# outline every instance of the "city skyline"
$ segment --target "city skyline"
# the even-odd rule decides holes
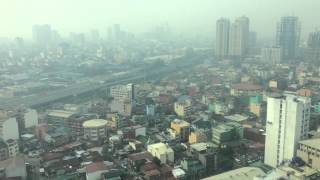
[[[320,176],[320,29],[319,13],[320,0],[125,0],[83,0],[77,1],[55,0],[0,0],[0,21],[5,23],[0,29],[0,179],[43,180],[199,180],[319,180]]]
[[[199,2],[192,0],[187,3],[181,0],[169,1],[155,1],[151,2],[143,0],[133,1],[97,1],[93,3],[85,1],[75,3],[58,1],[52,2],[48,1],[44,2],[37,0],[32,1],[24,2],[11,1],[0,4],[0,20],[8,23],[0,32],[0,37],[18,37],[31,38],[31,27],[36,24],[49,24],[56,29],[64,36],[72,32],[87,32],[93,29],[97,29],[104,34],[109,26],[113,24],[120,24],[129,31],[135,33],[143,33],[147,29],[151,29],[155,26],[168,23],[175,31],[184,34],[188,34],[213,36],[215,31],[215,21],[221,17],[228,17],[232,20],[244,15],[249,18],[252,29],[257,32],[260,37],[273,37],[276,27],[276,23],[280,17],[291,15],[298,16],[302,23],[302,37],[306,37],[308,33],[320,26],[320,24],[315,24],[314,19],[320,18],[320,14],[316,10],[317,4],[320,5],[320,1],[308,0],[313,3],[308,3],[296,0],[291,1],[279,2],[274,0],[270,1],[250,1],[246,0],[236,1],[230,0],[221,2],[217,1],[213,2],[207,0]],[[311,11],[303,11],[308,8]],[[289,7],[284,5],[290,3]],[[197,30],[201,28],[201,33]],[[182,7],[177,9],[173,7]],[[282,2],[284,6],[281,6]],[[259,12],[258,16],[256,12]]]

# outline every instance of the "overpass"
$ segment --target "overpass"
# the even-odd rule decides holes
[[[93,82],[89,80],[85,82],[77,83],[62,89],[50,91],[46,92],[45,95],[32,95],[24,97],[17,97],[4,100],[0,103],[0,109],[9,109],[16,108],[20,106],[35,107],[60,100],[71,96],[75,96],[90,92],[95,91],[102,88],[106,88],[109,86],[125,83],[134,82],[139,80],[157,78],[161,77],[178,69],[189,67],[199,63],[199,61],[190,62],[179,64],[171,64],[168,66],[161,67],[156,69],[143,69],[135,70],[129,73],[130,74],[126,74],[119,76],[113,77],[113,76],[106,78],[103,83]]]

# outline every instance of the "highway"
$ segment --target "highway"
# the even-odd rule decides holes
[[[44,94],[40,95],[32,95],[24,97],[17,97],[4,100],[1,100],[0,105],[0,109],[7,109],[16,108],[20,106],[30,107],[34,107],[38,106],[59,100],[65,98],[82,94],[111,86],[123,83],[128,83],[133,82],[139,80],[153,78],[162,76],[174,71],[178,68],[183,68],[187,66],[192,66],[191,64],[189,65],[185,65],[178,67],[176,65],[172,65],[159,68],[153,70],[149,69],[144,69],[134,70],[129,73],[121,75],[111,76],[104,79],[102,78],[95,79],[93,78],[87,81],[79,83],[74,84],[62,89],[57,90],[49,91]]]

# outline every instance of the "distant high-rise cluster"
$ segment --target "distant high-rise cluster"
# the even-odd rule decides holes
[[[50,25],[46,24],[42,25],[34,25],[32,28],[32,35],[34,43],[41,46],[47,46],[52,44],[53,43],[57,43],[55,42],[59,41],[60,37],[59,33],[57,31],[52,29]]]
[[[318,64],[320,63],[320,31],[316,31],[309,34],[308,42],[307,47],[305,51],[305,60],[311,62]]]
[[[109,42],[110,41],[119,41],[124,38],[125,34],[125,32],[121,30],[121,28],[120,24],[114,24],[113,27],[109,27],[108,30],[107,34]]]
[[[247,54],[249,43],[249,33],[250,35],[249,26],[249,18],[248,18],[244,16],[237,18],[231,25],[229,20],[224,18],[220,19],[217,21],[216,40],[216,53],[218,57],[222,58],[227,56],[236,57],[241,57]]]
[[[300,38],[300,23],[298,19],[298,17],[292,16],[284,16],[286,17],[282,17],[280,21],[277,25],[276,42],[276,46],[278,46],[282,48],[283,54],[283,59],[286,60],[291,60],[297,57]]]
[[[34,42],[35,42],[41,45],[47,45],[51,40],[52,33],[51,26],[46,24],[47,25],[34,25],[32,30],[33,32],[33,38]]]

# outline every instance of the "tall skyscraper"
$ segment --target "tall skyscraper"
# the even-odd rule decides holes
[[[77,33],[71,32],[69,36],[70,42],[75,45],[79,46],[83,46],[86,40],[85,37],[84,33]]]
[[[116,40],[120,40],[121,38],[121,33],[120,24],[114,24],[113,31],[114,39]]]
[[[305,60],[316,64],[319,65],[320,63],[320,31],[316,31],[309,34],[308,43],[308,45],[305,51]]]
[[[284,16],[286,17],[282,17],[280,21],[277,25],[276,44],[278,46],[282,48],[283,52],[283,56],[284,60],[290,60],[294,59],[297,55],[298,47],[299,47],[300,35],[300,22],[298,21],[298,17],[292,16]]]
[[[47,45],[51,43],[52,39],[52,31],[50,25],[44,24],[46,25],[34,25],[32,29],[33,37],[34,42],[40,45]]]
[[[287,160],[291,160],[295,156],[297,148],[298,142],[299,141],[307,138],[307,135],[309,128],[311,101],[309,97],[301,97],[293,94],[285,93],[287,94],[269,97],[268,96],[267,103],[267,117],[266,132],[265,155],[264,162],[270,166],[275,167],[279,165],[283,162]]]
[[[107,32],[107,39],[108,41],[112,41],[113,39],[113,32],[112,27],[108,27]]]
[[[220,58],[226,57],[228,55],[229,41],[230,22],[228,19],[222,18],[218,20],[217,19],[216,26],[216,56]]]
[[[90,35],[89,33],[90,39],[93,43],[94,42],[99,42],[100,38],[100,34],[98,30],[97,29],[93,29],[92,31],[91,29]]]
[[[230,28],[229,41],[229,55],[231,56],[240,57],[246,55],[248,49],[249,41],[249,20],[247,17],[243,16],[236,19],[234,23],[233,22]]]
[[[251,48],[255,48],[257,44],[257,33],[252,31],[250,33],[249,31],[249,36],[248,47]]]

